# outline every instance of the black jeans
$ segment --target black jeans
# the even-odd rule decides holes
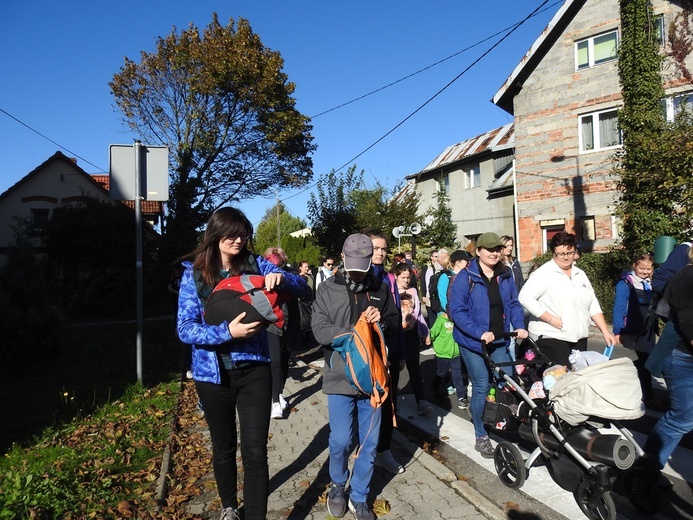
[[[382,406],[382,410],[381,421],[377,451],[382,452],[390,450],[392,436],[396,420],[395,418],[399,379],[399,371],[400,359],[394,356],[388,359],[390,365],[389,369],[390,383],[389,394]]]
[[[285,337],[268,331],[267,336],[271,362],[272,380],[272,391],[271,396],[273,402],[279,402],[279,394],[282,394],[289,371],[289,367],[290,351],[287,345]]]
[[[537,340],[537,344],[544,355],[551,361],[556,364],[570,366],[569,357],[572,350],[585,351],[587,350],[587,338],[583,338],[574,343],[558,339],[540,336]]]
[[[267,446],[270,420],[271,400],[271,373],[269,364],[257,364],[250,367],[231,370],[222,370],[222,381],[219,385],[210,383],[196,382],[196,388],[210,431],[213,448],[213,466],[215,478],[223,507],[238,507],[237,494],[237,476],[236,453],[237,449],[236,410],[239,418],[241,442],[241,454],[244,471],[244,499],[245,519],[250,520],[264,520],[266,516],[269,485],[269,473],[267,455]]]

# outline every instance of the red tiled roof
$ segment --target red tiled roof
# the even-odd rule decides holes
[[[141,204],[141,210],[143,214],[154,215],[163,215],[163,203],[160,201],[152,201],[144,200]],[[110,175],[104,174],[95,174],[91,177],[104,188],[108,193],[110,190]],[[134,201],[124,201],[121,203],[134,210],[135,206]]]

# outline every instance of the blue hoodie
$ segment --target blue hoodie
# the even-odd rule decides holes
[[[474,258],[467,268],[459,272],[453,282],[450,292],[448,306],[450,319],[454,322],[455,326],[453,336],[456,342],[462,347],[481,354],[481,336],[490,329],[490,306],[487,288],[479,271],[478,258]],[[504,330],[509,331],[511,324],[513,329],[525,329],[522,307],[518,300],[516,287],[510,271],[505,269],[497,276],[497,280],[504,310]],[[506,338],[506,347],[510,341]]]
[[[218,325],[209,325],[203,321],[204,305],[197,291],[192,264],[184,261],[185,270],[181,280],[177,318],[178,336],[183,343],[192,345],[192,369],[194,380],[199,381],[220,384],[221,380],[218,354],[229,354],[233,362],[246,361],[270,362],[269,350],[266,331],[263,330],[249,338],[234,340],[229,332],[227,320]],[[308,285],[299,275],[287,272],[261,257],[253,257],[257,267],[257,273],[263,275],[276,272],[285,275],[280,290],[290,293],[293,297],[304,297],[309,291]]]

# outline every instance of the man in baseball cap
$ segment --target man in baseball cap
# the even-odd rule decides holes
[[[344,242],[342,250],[342,256],[345,270],[351,273],[366,273],[370,270],[371,264],[371,258],[373,254],[373,247],[371,239],[367,236],[362,234],[351,234]]]

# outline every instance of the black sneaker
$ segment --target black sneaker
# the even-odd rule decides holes
[[[344,485],[337,485],[333,483],[327,497],[327,508],[330,515],[337,518],[341,518],[346,514],[347,508],[347,493]]]
[[[475,450],[479,452],[483,458],[493,458],[494,454],[494,449],[488,436],[484,436],[476,439]]]
[[[349,508],[354,514],[357,520],[375,520],[376,517],[366,502],[353,502],[350,498],[349,503]]]

